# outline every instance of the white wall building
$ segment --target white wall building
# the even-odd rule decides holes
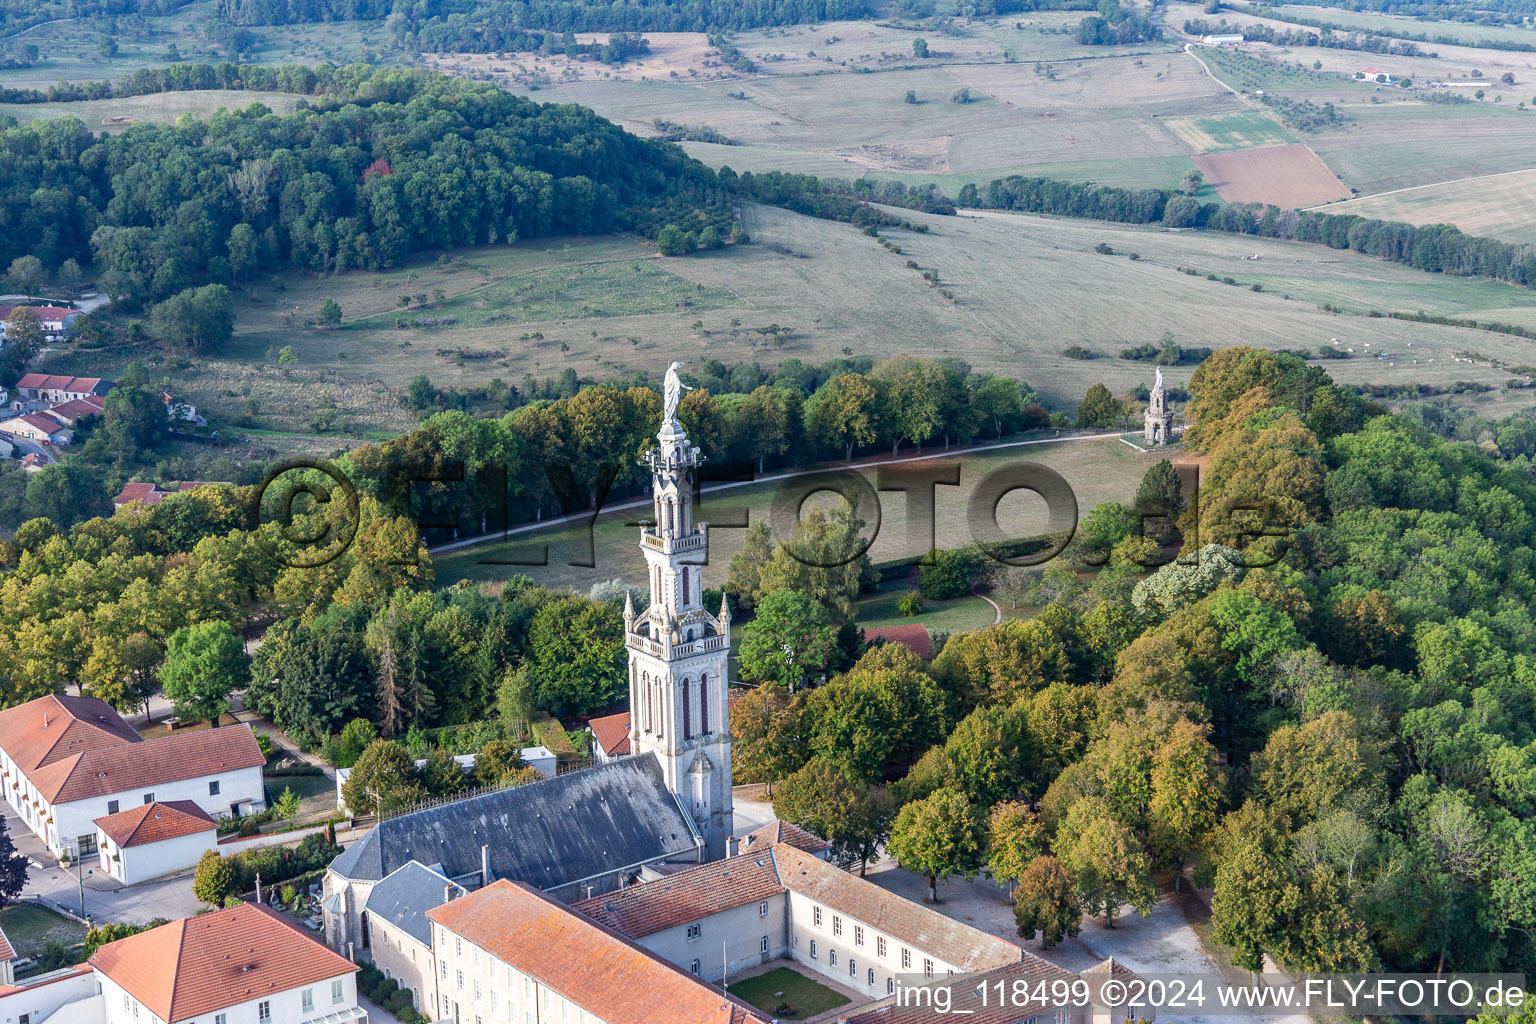
[[[217,848],[217,822],[193,801],[156,802],[140,805],[96,819],[99,866],[102,872],[126,884],[131,885],[183,871],[196,864],[204,852]]]
[[[366,1021],[368,1015],[357,1006],[355,964],[333,952],[278,913],[263,905],[241,904],[231,908],[170,923],[100,947],[88,960],[101,985],[99,999],[105,1024],[327,1024]]]
[[[606,1024],[767,1024],[766,1016],[523,883],[502,880],[427,911],[437,956],[439,996],[433,1019],[467,1022],[477,1021],[602,1022]]]
[[[99,847],[97,820],[143,804],[190,801],[212,817],[249,814],[266,808],[261,770],[266,760],[249,725],[175,733],[146,742],[108,705],[99,699],[51,695],[0,712],[0,793],[26,824],[56,855],[93,856]],[[166,868],[161,874],[195,864],[195,856],[189,864]]]

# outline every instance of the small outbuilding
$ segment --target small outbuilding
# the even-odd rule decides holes
[[[162,877],[194,868],[204,851],[217,848],[217,822],[191,799],[149,803],[95,819],[101,870],[127,885]]]

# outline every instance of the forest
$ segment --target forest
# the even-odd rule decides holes
[[[1233,347],[1208,358],[1191,379],[1187,443],[1209,460],[1195,508],[1167,461],[1151,469],[1132,501],[1095,507],[1064,554],[1042,571],[993,565],[993,593],[1042,607],[1034,616],[947,638],[929,665],[900,648],[878,647],[822,687],[794,688],[770,672],[731,709],[738,779],[772,783],[775,811],[833,840],[836,859],[855,868],[883,850],[933,883],[985,873],[1012,892],[1020,934],[1052,945],[1123,905],[1147,915],[1164,883],[1192,864],[1196,880],[1213,886],[1212,935],[1249,971],[1267,954],[1300,971],[1530,969],[1536,859],[1536,669],[1527,655],[1536,632],[1531,551],[1533,486],[1513,435],[1507,452],[1476,430],[1445,441],[1423,416],[1393,416],[1334,387],[1320,370],[1289,356]],[[743,647],[743,676],[755,674],[746,648],[754,628],[823,639],[843,616],[836,604],[794,609],[778,587],[778,552],[750,544],[733,560],[730,585],[762,601]],[[1139,516],[1176,521],[1185,561],[1143,570],[1157,547]],[[1263,537],[1223,509],[1258,496],[1274,535]]]
[[[536,104],[487,84],[467,83],[440,75],[380,70],[357,84],[348,103],[279,116],[261,107],[173,124],[139,124],[117,136],[94,135],[77,119],[44,120],[0,131],[0,264],[30,253],[51,270],[70,259],[94,262],[102,289],[117,302],[135,309],[207,280],[237,282],[252,271],[290,267],[321,271],[386,267],[412,252],[571,233],[629,230],[653,236],[669,222],[730,229],[735,215],[713,173],[674,146],[637,138],[583,107]]]

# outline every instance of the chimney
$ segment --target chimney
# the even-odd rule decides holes
[[[45,711],[43,714],[42,723],[44,728],[48,728],[48,713]]]
[[[451,883],[445,886],[444,895],[444,902],[445,904],[452,901],[454,897],[454,885]]]
[[[729,835],[726,840],[727,850],[727,857],[735,857],[739,855],[739,839],[734,835]]]
[[[489,864],[489,849],[488,845],[482,845],[481,854],[482,876],[482,886],[489,885],[492,881]]]

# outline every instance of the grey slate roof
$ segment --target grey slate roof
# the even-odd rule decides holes
[[[438,873],[412,859],[372,887],[365,908],[374,919],[382,919],[425,945],[430,945],[430,922],[425,915],[426,911],[445,902],[445,891],[450,882]],[[462,886],[455,885],[455,899],[466,894]]]
[[[522,881],[542,890],[665,857],[693,857],[696,849],[693,827],[665,783],[657,757],[650,753],[617,760],[536,782],[385,819],[330,863],[330,869],[347,878],[362,881],[379,881],[411,860],[439,867],[448,878],[462,879],[480,872],[482,845],[488,846],[492,878]]]

